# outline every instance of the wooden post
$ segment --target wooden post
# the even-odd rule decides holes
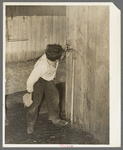
[[[72,117],[71,113],[71,109],[73,105],[71,105],[72,93],[72,82],[73,68],[72,69],[73,65],[73,54],[72,53],[74,52],[67,50],[66,55],[66,95],[65,93],[66,97],[65,104],[66,102],[65,107],[66,117],[71,120],[71,115]]]

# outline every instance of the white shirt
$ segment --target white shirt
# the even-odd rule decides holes
[[[56,75],[56,73],[58,66],[58,61],[57,61],[55,69],[53,66],[52,66],[48,64],[46,54],[43,55],[43,56],[39,58],[39,59],[36,63],[33,70],[30,75],[27,81],[27,91],[29,92],[33,92],[33,85],[37,82],[40,77],[41,77],[45,80],[50,81],[54,79]]]

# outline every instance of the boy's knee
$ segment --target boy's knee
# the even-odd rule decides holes
[[[28,114],[32,115],[36,113],[35,112],[39,109],[38,108],[34,108],[32,109],[28,109],[27,115]]]
[[[58,104],[59,106],[60,101],[59,97],[54,97],[53,102],[53,104],[57,106]]]

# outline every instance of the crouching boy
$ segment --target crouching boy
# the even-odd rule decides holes
[[[27,81],[27,89],[28,93],[32,94],[32,98],[33,102],[29,107],[27,111],[27,125],[28,125],[27,129],[27,133],[30,134],[33,132],[35,123],[37,119],[39,106],[41,104],[43,93],[45,94],[45,98],[47,101],[48,108],[49,118],[54,124],[65,125],[69,122],[67,122],[65,121],[60,119],[59,114],[59,93],[57,89],[53,80],[55,78],[57,69],[58,68],[59,58],[60,60],[63,56],[64,50],[60,45],[53,44],[49,44],[46,49],[45,52],[45,54],[41,57],[39,59],[36,63],[33,70],[30,75]]]

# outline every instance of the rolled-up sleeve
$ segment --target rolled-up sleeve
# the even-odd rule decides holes
[[[35,67],[31,73],[27,81],[27,91],[29,92],[33,92],[33,85],[36,84],[34,83],[38,81],[38,80],[42,75],[43,69],[42,71],[43,67],[42,69],[41,65],[39,65]]]

